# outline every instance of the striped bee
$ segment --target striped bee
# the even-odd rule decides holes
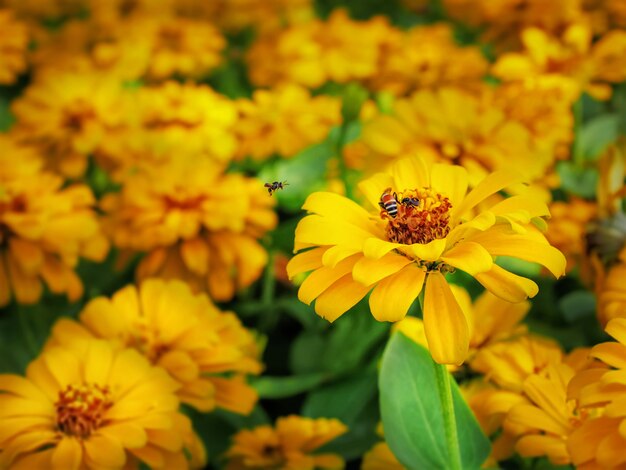
[[[382,194],[380,198],[379,205],[382,209],[386,211],[391,218],[395,218],[398,210],[397,207],[398,202],[396,193],[391,194],[391,188],[387,188]]]

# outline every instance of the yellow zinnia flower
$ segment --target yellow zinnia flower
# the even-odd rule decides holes
[[[256,160],[265,159],[275,154],[290,158],[309,145],[323,141],[333,125],[339,124],[341,103],[338,99],[323,95],[312,97],[308,89],[295,85],[288,85],[272,90],[255,90],[252,100],[244,99],[238,101],[239,119],[235,130],[240,140],[238,153],[239,157],[249,156]]]
[[[138,280],[154,277],[183,279],[189,283],[194,291],[208,291],[214,300],[230,300],[236,291],[248,286],[258,278],[267,262],[267,253],[257,240],[277,224],[277,217],[271,208],[274,203],[259,180],[238,174],[223,174],[221,166],[206,158],[181,154],[174,159],[144,168],[125,179],[121,192],[107,195],[101,202],[107,216],[105,222],[117,247],[130,251],[146,253],[136,271]]]
[[[29,41],[28,31],[26,25],[16,19],[12,11],[7,9],[0,9],[0,31],[2,31],[0,38],[0,84],[10,84],[14,83],[18,75],[26,69],[26,54]]]
[[[120,104],[120,83],[109,77],[89,71],[66,71],[47,70],[36,77],[35,81],[28,86],[22,96],[12,102],[12,110],[16,117],[15,134],[23,141],[38,146],[47,157],[47,163],[53,168],[58,169],[66,176],[77,177],[83,174],[87,166],[87,157],[95,151],[112,129],[120,125],[123,116]]]
[[[13,295],[18,303],[36,303],[41,296],[43,289],[42,281],[55,294],[65,293],[72,302],[78,300],[83,294],[83,283],[74,271],[80,257],[101,261],[108,251],[108,242],[101,232],[100,225],[94,210],[95,200],[89,188],[81,184],[75,184],[64,187],[64,180],[58,175],[42,170],[42,162],[34,151],[18,144],[8,136],[0,136],[0,306],[7,305]]]
[[[107,341],[92,340],[71,348],[54,347],[47,350],[28,366],[25,378],[14,375],[0,375],[0,414],[3,424],[3,431],[0,437],[0,467],[15,469],[60,469],[139,468],[141,461],[153,468],[188,468],[188,463],[183,450],[184,440],[192,433],[190,420],[178,411],[179,402],[175,394],[178,384],[161,369],[152,366],[134,350],[113,348]]]
[[[177,393],[180,400],[204,412],[211,410],[218,406],[240,414],[249,414],[257,401],[257,394],[244,380],[244,374],[257,374],[261,372],[258,347],[251,333],[243,327],[235,314],[218,310],[204,294],[194,295],[186,284],[180,281],[166,281],[151,279],[141,284],[140,288],[129,286],[119,291],[110,299],[99,297],[89,302],[80,315],[80,323],[65,319],[59,320],[54,328],[49,345],[66,344],[76,341],[94,338],[106,339],[117,345],[135,348],[155,365],[164,368],[180,385]]]
[[[405,158],[393,164],[388,173],[379,173],[361,183],[360,188],[373,209],[378,207],[382,193],[386,195],[382,202],[388,201],[395,192],[397,202],[386,207],[376,216],[352,201],[331,193],[313,193],[302,207],[312,213],[301,221],[296,229],[295,250],[311,249],[296,255],[288,264],[290,278],[302,272],[314,271],[301,285],[298,295],[303,302],[310,303],[316,298],[315,311],[332,322],[357,303],[370,291],[369,303],[373,316],[380,321],[400,321],[425,286],[423,314],[428,345],[433,358],[439,363],[460,364],[467,358],[470,337],[467,321],[445,278],[446,273],[458,268],[473,276],[492,293],[510,302],[520,302],[537,293],[538,287],[533,281],[509,272],[493,262],[496,256],[509,256],[544,265],[557,277],[564,273],[565,257],[549,244],[532,223],[540,224],[540,217],[548,215],[547,206],[528,194],[516,196],[486,207],[481,213],[474,213],[475,207],[492,195],[520,181],[519,176],[504,172],[494,173],[480,182],[468,193],[468,175],[463,167],[440,164],[429,165],[423,158]]]
[[[340,456],[333,454],[312,454],[313,451],[346,432],[348,428],[336,419],[319,418],[315,419],[292,415],[277,419],[275,428],[267,425],[257,427],[253,429],[240,431],[233,436],[233,443],[226,454],[229,460],[226,470],[269,469],[281,470],[296,469],[308,470],[319,469],[334,469],[338,470],[344,468],[344,461]]]

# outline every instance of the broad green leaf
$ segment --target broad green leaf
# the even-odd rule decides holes
[[[297,374],[320,372],[320,363],[319,359],[323,354],[326,344],[326,340],[322,334],[312,331],[304,331],[295,339],[291,346],[290,354],[289,358],[290,362],[290,369]]]
[[[615,141],[618,135],[619,125],[619,114],[603,114],[594,118],[582,126],[579,138],[579,150],[585,158],[592,158],[597,156],[611,143]]]
[[[409,469],[438,468],[447,468],[449,461],[444,426],[442,405],[440,401],[434,363],[426,349],[412,341],[402,334],[393,334],[384,354],[379,379],[379,387],[381,395],[381,412],[386,441],[399,461]],[[474,416],[461,395],[457,385],[453,380],[451,384],[462,469],[478,469],[490,454],[490,443],[481,430]]]
[[[277,377],[269,376],[263,376],[256,378],[251,378],[250,383],[255,388],[258,393],[260,398],[273,399],[283,398],[301,394],[318,386],[329,379],[329,374],[323,373],[314,373],[310,374],[304,374],[289,376],[281,376]]]
[[[11,126],[14,120],[14,118],[10,110],[10,98],[1,93],[0,94],[0,132],[7,131]]]
[[[562,162],[557,165],[557,172],[561,180],[562,189],[582,197],[590,198],[595,196],[598,177],[598,172],[594,169],[590,169],[580,168],[569,162]]]

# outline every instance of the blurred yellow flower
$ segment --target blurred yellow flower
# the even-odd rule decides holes
[[[626,3],[621,0],[583,0],[583,5],[593,28],[595,34],[601,34],[614,28],[626,28]]]
[[[245,374],[259,374],[263,366],[259,361],[259,349],[252,334],[242,326],[235,314],[218,310],[204,294],[194,295],[186,284],[180,281],[164,281],[150,278],[138,288],[129,286],[117,292],[111,299],[100,297],[89,302],[80,315],[80,324],[67,319],[60,319],[53,329],[49,345],[65,345],[74,341],[96,338],[105,339],[116,345],[134,348],[147,358],[151,363],[164,369],[180,384],[177,394],[182,403],[188,404],[204,412],[213,410],[217,406],[236,413],[250,414],[258,398],[257,394],[245,381]]]
[[[314,20],[262,35],[251,46],[246,56],[251,82],[258,86],[275,86],[290,83],[300,84],[312,88],[317,87],[328,81],[343,83],[355,80],[367,79],[376,73],[383,51],[382,47],[392,29],[387,19],[381,16],[365,21],[356,21],[349,18],[345,10],[335,9],[326,21]]]
[[[344,468],[344,460],[337,454],[313,454],[314,451],[347,431],[347,427],[336,419],[319,418],[315,419],[292,415],[277,419],[275,428],[268,425],[259,426],[253,429],[240,431],[233,436],[233,443],[226,455],[229,459],[226,470],[267,469],[281,470],[296,469],[329,469],[338,470]]]
[[[13,296],[20,303],[32,304],[37,302],[42,294],[44,284],[55,294],[65,293],[71,301],[77,301],[83,294],[83,283],[74,271],[80,257],[100,261],[105,257],[108,250],[108,242],[101,232],[99,222],[93,208],[96,202],[89,188],[81,183],[64,187],[64,180],[58,175],[42,170],[42,163],[35,151],[18,144],[8,136],[0,136],[0,306],[7,305]]]
[[[463,166],[469,171],[471,187],[493,171],[506,168],[519,173],[529,182],[542,178],[554,159],[553,153],[539,143],[524,123],[510,118],[505,110],[496,103],[492,90],[485,88],[479,95],[455,88],[442,88],[436,91],[425,90],[416,92],[408,98],[395,100],[392,113],[378,115],[364,125],[361,137],[372,153],[370,160],[379,166],[383,162],[410,155],[416,155],[436,161],[450,161]]]
[[[502,55],[494,65],[492,71],[495,76],[505,81],[525,80],[531,77],[555,74],[570,80],[577,86],[579,94],[585,91],[597,99],[604,100],[611,96],[611,84],[618,83],[626,79],[626,31],[614,30],[607,33],[598,42],[593,42],[593,35],[590,27],[582,23],[569,25],[560,36],[553,36],[538,28],[528,28],[523,31],[521,36],[524,47],[524,52],[513,52]]]
[[[268,259],[266,251],[257,240],[276,225],[277,217],[271,208],[274,203],[259,180],[238,174],[224,174],[221,166],[208,159],[181,153],[175,158],[157,165],[146,167],[127,177],[120,193],[110,194],[103,199],[102,206],[107,215],[107,226],[117,247],[135,252],[146,252],[136,271],[138,280],[154,277],[183,279],[189,283],[194,291],[208,291],[213,299],[220,301],[232,299],[236,291],[248,286],[259,277]]]
[[[550,245],[533,224],[541,224],[540,217],[548,215],[547,206],[529,194],[519,195],[485,207],[480,213],[474,213],[475,208],[492,195],[520,182],[521,176],[502,171],[491,174],[468,193],[468,175],[463,167],[441,164],[429,165],[425,159],[407,158],[396,161],[387,173],[379,173],[361,183],[359,187],[373,208],[395,197],[396,202],[382,209],[378,218],[354,202],[332,193],[313,193],[302,207],[312,213],[301,221],[296,229],[295,251],[311,248],[296,255],[287,266],[290,278],[302,272],[315,271],[299,286],[299,299],[309,305],[316,298],[315,311],[332,322],[357,303],[370,291],[369,303],[373,316],[380,321],[399,321],[405,316],[409,307],[425,287],[423,314],[429,349],[434,359],[440,363],[459,365],[467,358],[470,334],[467,321],[444,276],[457,268],[471,275],[494,294],[509,302],[520,302],[536,294],[539,288],[533,281],[509,272],[494,263],[494,257],[508,256],[543,265],[557,277],[564,273],[565,257]]]
[[[0,375],[0,414],[3,424],[3,432],[0,438],[0,468],[31,469],[56,468],[63,469],[138,468],[141,462],[153,468],[189,468],[183,449],[184,440],[192,433],[190,420],[178,411],[179,402],[175,394],[178,384],[163,370],[152,366],[134,350],[114,348],[105,341],[94,340],[80,344],[80,348],[50,348],[28,366],[25,378],[14,375]]]
[[[380,55],[379,63],[372,77],[366,80],[366,87],[378,91],[388,91],[396,95],[404,95],[417,89],[428,88],[435,88],[452,85],[466,88],[479,85],[488,68],[488,63],[477,46],[459,47],[454,39],[451,27],[443,23],[430,26],[416,26],[405,32],[400,30],[390,29],[386,37],[383,51]]]
[[[385,441],[376,444],[366,453],[364,454],[361,466],[361,470],[404,470],[405,468],[397,459]],[[384,439],[384,430],[383,430],[382,421],[377,427],[376,431],[379,436]]]
[[[41,153],[47,157],[46,163],[69,177],[80,177],[87,168],[87,159],[121,122],[123,117],[120,104],[121,92],[119,83],[109,77],[92,72],[60,71],[50,70],[37,76],[20,97],[12,102],[11,110],[15,114],[16,120],[14,131],[18,139],[41,148]]]
[[[309,145],[323,141],[333,125],[339,124],[341,119],[340,113],[341,103],[339,99],[323,95],[312,97],[308,89],[295,85],[287,85],[273,90],[256,90],[251,100],[245,99],[238,100],[239,117],[235,131],[240,140],[238,152],[239,157],[249,156],[257,160],[265,159],[275,154],[290,158]]]
[[[593,418],[588,419],[572,433],[567,443],[567,447],[573,464],[580,468],[622,468],[626,463],[626,456],[624,449],[626,442],[623,432],[626,420],[626,408],[623,403],[626,390],[623,377],[626,364],[626,318],[616,318],[607,323],[606,332],[618,341],[608,342],[594,346],[590,354],[612,368],[608,369],[597,367],[579,372],[570,382],[568,390],[568,398],[576,399],[581,409],[593,414]]]
[[[0,38],[0,84],[10,84],[14,83],[18,75],[25,71],[26,67],[26,54],[29,42],[29,36],[27,26],[16,19],[12,11],[7,9],[0,9],[0,31],[2,31]]]

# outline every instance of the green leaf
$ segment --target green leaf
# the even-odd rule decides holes
[[[326,341],[323,335],[313,331],[303,331],[292,343],[289,357],[290,361],[290,369],[296,374],[319,372],[319,359],[323,354],[326,345]]]
[[[10,111],[10,98],[3,93],[0,93],[0,132],[7,131],[11,126],[14,120],[12,113]]]
[[[619,114],[604,114],[594,118],[582,126],[580,133],[579,146],[579,150],[586,159],[591,159],[601,154],[608,145],[616,140],[619,132]]]
[[[586,198],[591,198],[595,196],[598,177],[598,174],[596,170],[580,168],[569,162],[562,162],[557,165],[557,172],[561,180],[561,184],[563,189],[573,194]]]
[[[278,377],[266,376],[250,379],[250,383],[256,390],[261,398],[270,399],[275,399],[289,397],[303,393],[316,387],[328,380],[330,376],[325,373],[314,373],[310,374],[304,374],[289,376],[282,376]]]
[[[399,461],[409,469],[428,468],[447,468],[449,459],[446,444],[442,406],[439,395],[434,363],[427,350],[401,334],[393,334],[384,354],[379,379],[379,387],[381,395],[381,412],[386,441]],[[474,416],[461,395],[457,385],[453,380],[451,384],[462,469],[478,469],[490,454],[490,443],[481,430]]]
[[[559,300],[559,308],[561,311],[564,318],[571,323],[576,321],[581,318],[594,315],[596,310],[596,301],[594,293],[584,290],[578,290],[569,293]]]

